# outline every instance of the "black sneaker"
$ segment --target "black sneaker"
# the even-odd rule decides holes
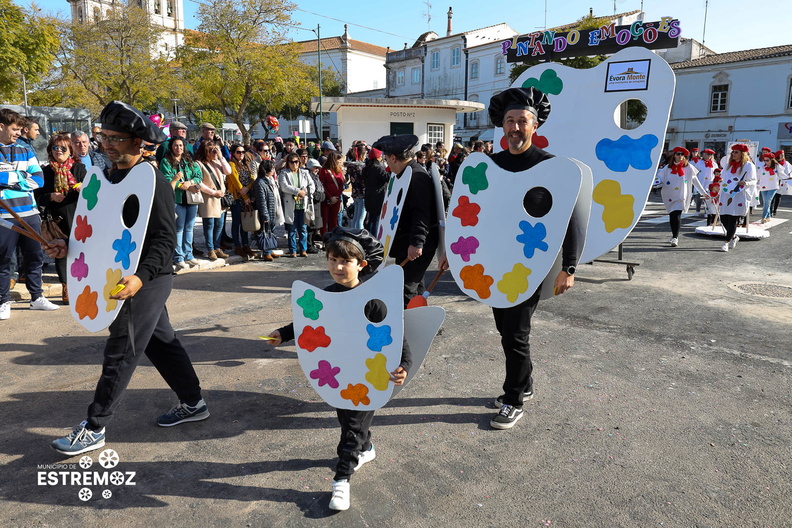
[[[503,405],[497,415],[491,420],[490,424],[493,429],[498,429],[500,430],[512,428],[516,423],[522,417],[524,413],[523,409],[508,405]]]
[[[526,401],[531,400],[534,396],[534,392],[533,387],[529,387],[523,394],[523,400]],[[503,398],[504,400],[505,395],[501,395],[495,399],[494,404],[497,409],[504,405]]]

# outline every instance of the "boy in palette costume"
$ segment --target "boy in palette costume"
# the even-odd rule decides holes
[[[490,422],[491,427],[499,430],[512,428],[523,415],[523,402],[533,397],[532,365],[529,342],[532,316],[539,302],[542,288],[540,286],[530,298],[518,305],[507,308],[492,308],[496,327],[501,336],[501,341],[505,355],[506,371],[503,387],[504,394],[496,398],[495,404],[500,409]],[[491,98],[489,109],[490,118],[495,126],[502,127],[509,149],[492,155],[492,160],[501,168],[511,172],[524,171],[554,156],[532,144],[532,136],[539,126],[545,122],[550,112],[550,104],[545,94],[533,87],[529,88],[511,88]],[[556,294],[562,294],[573,286],[575,269],[577,264],[577,223],[573,215],[569,222],[562,248],[562,267],[554,282]],[[550,198],[547,194],[531,193],[532,207],[541,207],[541,202]],[[441,269],[449,267],[444,257],[440,262]]]
[[[87,411],[87,418],[68,435],[53,441],[50,445],[59,453],[72,456],[105,446],[105,429],[118,405],[137,365],[144,353],[180,399],[180,403],[169,412],[157,418],[157,424],[164,427],[206,419],[210,415],[201,395],[199,381],[186,351],[178,340],[170,323],[165,305],[172,288],[172,271],[171,262],[176,240],[172,187],[157,169],[154,196],[139,264],[134,274],[124,277],[118,282],[126,287],[111,298],[127,300],[109,328],[110,335],[106,343],[102,371],[93,400]],[[138,110],[120,101],[113,101],[101,112],[102,133],[98,136],[113,165],[108,178],[110,183],[120,183],[138,163],[144,163],[141,154],[141,142],[161,143],[166,139],[157,126]],[[67,253],[66,241],[58,240],[43,248],[51,257],[64,258]],[[137,217],[139,211],[129,211],[124,207],[125,224],[135,223],[127,215]]]
[[[383,260],[383,248],[379,241],[364,230],[337,227],[329,236],[325,243],[328,269],[335,283],[323,289],[329,292],[346,292],[360,285],[360,277],[373,272]],[[332,488],[332,495],[329,507],[334,510],[347,510],[350,506],[350,486],[349,481],[353,473],[364,464],[374,459],[376,455],[371,439],[370,428],[375,410],[363,411],[344,409],[336,409],[341,429],[340,440],[337,448],[338,460]],[[392,372],[390,379],[395,385],[403,385],[412,363],[412,355],[406,340],[402,344],[402,355],[399,367]],[[295,338],[294,325],[290,324],[271,333],[271,345],[276,346]],[[372,320],[381,320],[384,316],[385,306],[380,300],[366,306],[366,317]]]

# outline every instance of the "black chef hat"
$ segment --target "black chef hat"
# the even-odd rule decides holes
[[[416,135],[410,134],[402,134],[400,135],[392,135],[384,136],[377,140],[372,146],[372,147],[381,151],[386,154],[394,155],[398,155],[411,150],[419,144],[419,139]]]
[[[373,273],[382,262],[384,257],[383,245],[379,240],[374,237],[365,229],[355,229],[338,226],[331,232],[326,233],[323,238],[325,245],[334,240],[342,240],[353,244],[360,250],[368,264],[360,273],[363,276]]]
[[[533,87],[527,88],[510,88],[491,98],[489,108],[489,116],[494,125],[502,128],[505,114],[510,110],[516,109],[527,110],[535,115],[537,119],[538,126],[542,125],[550,114],[551,106],[547,97],[544,93]]]
[[[149,142],[158,144],[167,140],[167,136],[146,116],[142,112],[131,106],[120,101],[111,101],[102,111],[99,118],[103,129],[122,133],[126,133]]]

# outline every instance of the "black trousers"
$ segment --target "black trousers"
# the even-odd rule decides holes
[[[731,215],[721,215],[720,218],[722,224],[725,230],[725,235],[724,240],[728,242],[734,238],[738,225],[738,221],[740,217]]]
[[[126,301],[115,320],[109,327],[110,335],[105,345],[102,372],[95,391],[94,400],[88,408],[88,421],[90,429],[97,430],[106,427],[117,407],[144,352],[169,386],[177,395],[180,401],[193,404],[202,398],[198,378],[186,351],[178,340],[170,323],[165,305],[172,288],[172,275],[166,275],[155,279],[145,284],[134,297]],[[134,335],[130,336],[130,329]]]
[[[503,402],[516,407],[523,407],[523,393],[532,383],[532,365],[529,342],[531,326],[531,318],[538,304],[541,293],[540,287],[534,295],[519,305],[508,308],[492,308],[497,331],[501,334],[501,341],[505,356],[505,380],[503,386],[504,395]]]
[[[780,204],[781,196],[777,191],[771,202],[770,210],[771,214],[771,215],[775,216],[776,215],[779,204]]]
[[[424,280],[424,276],[435,255],[438,243],[437,237],[429,235],[422,249],[422,253],[420,257],[412,261],[407,262],[403,267],[404,273],[404,305],[406,306],[412,298],[423,294],[425,290]],[[403,254],[400,252],[396,258],[396,264],[399,264],[407,258],[406,250]]]
[[[669,213],[669,220],[673,239],[674,238],[678,238],[681,225],[681,217],[682,211],[681,210],[677,211],[673,211]]]
[[[350,479],[359,460],[359,452],[368,450],[371,446],[371,436],[370,427],[376,411],[360,411],[341,409],[336,409],[341,431],[340,440],[337,448],[338,460],[334,480]]]

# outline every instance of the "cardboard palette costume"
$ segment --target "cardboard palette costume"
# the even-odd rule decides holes
[[[411,364],[405,367],[409,374],[405,384],[415,375],[444,319],[444,310],[439,307],[414,308],[407,317],[402,303],[403,281],[403,268],[389,265],[355,288],[346,289],[333,285],[323,290],[302,281],[295,281],[292,288],[293,327],[280,329],[285,341],[294,337],[300,364],[310,384],[326,402],[336,408],[362,411],[378,409],[389,402],[395,387],[388,381],[390,374],[402,361],[405,336]],[[354,240],[370,265],[364,272],[377,268],[382,259],[382,246],[364,230],[336,228],[327,239]]]
[[[649,193],[661,153],[675,88],[675,76],[666,62],[652,51],[638,47],[631,47],[614,54],[596,67],[584,70],[570,68],[552,62],[530,67],[518,77],[511,87],[533,87],[548,95],[553,111],[533,138],[533,144],[554,154],[579,160],[591,168],[593,179],[591,210],[586,231],[586,244],[579,261],[588,262],[608,252],[624,240],[637,223]],[[646,108],[645,120],[641,124],[630,122],[622,104],[631,99],[640,101]],[[495,129],[494,146],[496,151],[506,148],[502,130]]]

